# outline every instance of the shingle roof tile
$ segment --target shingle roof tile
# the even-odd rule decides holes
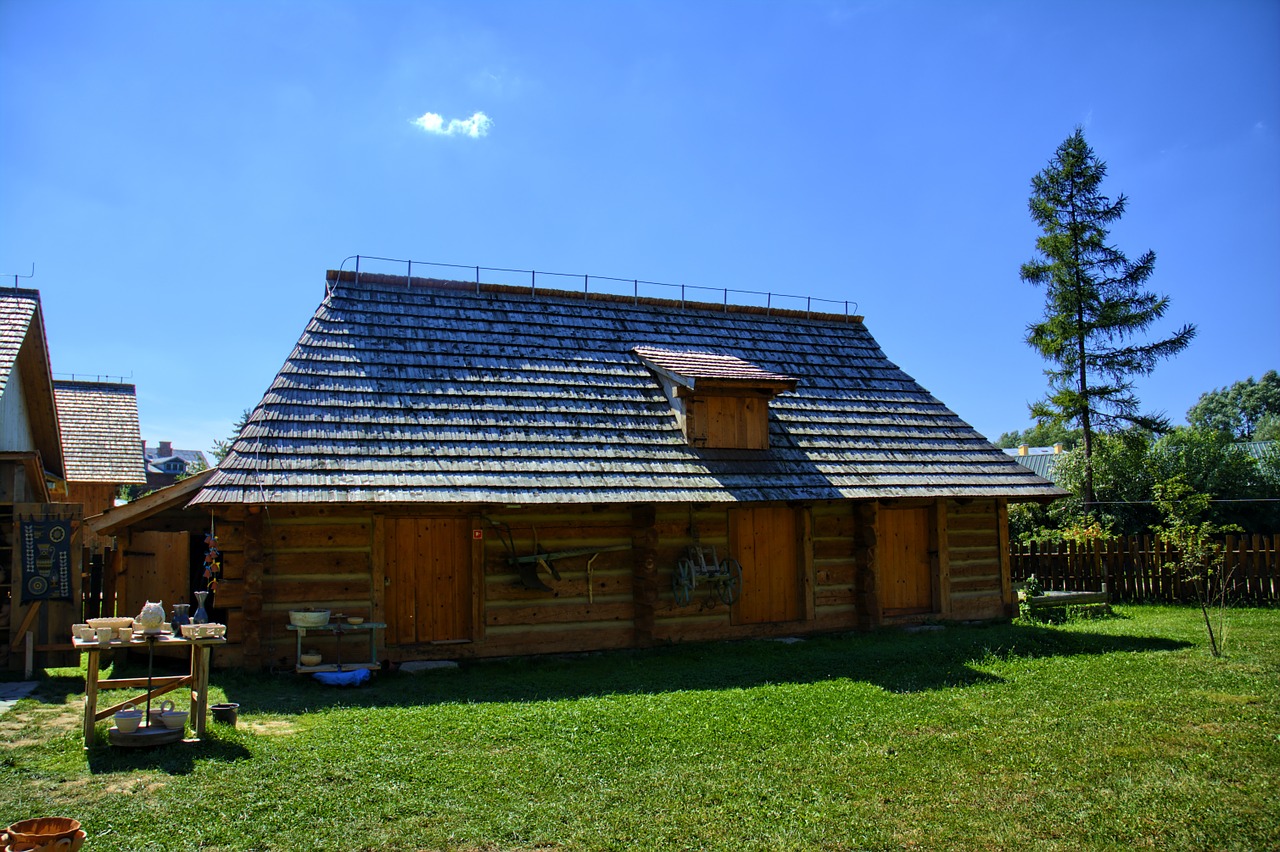
[[[884,356],[862,322],[845,318],[601,297],[492,286],[469,290],[451,283],[364,276],[357,285],[344,279],[326,296],[238,439],[193,503],[283,502],[466,503],[709,502],[929,496],[1040,498],[1062,493],[994,447]],[[689,446],[659,382],[638,353],[671,353],[673,368],[798,382],[770,403],[770,445],[767,451],[708,451]]]
[[[142,452],[135,385],[130,384],[55,380],[54,389],[66,466],[66,477],[69,481],[126,484],[145,484],[146,474]]]

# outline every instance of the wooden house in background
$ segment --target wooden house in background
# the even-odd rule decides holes
[[[859,317],[350,273],[329,272],[324,299],[229,453],[182,509],[177,502],[97,520],[122,533],[144,524],[217,528],[225,564],[217,602],[226,612],[232,642],[217,662],[258,666],[293,663],[287,610],[315,606],[388,623],[381,653],[392,659],[458,658],[635,647],[675,641],[779,636],[860,629],[915,619],[1000,619],[1011,612],[1006,514],[1009,501],[1049,500],[1063,493],[997,449],[885,357]],[[705,586],[682,598],[675,571],[692,547],[740,562],[741,579],[731,604]]]
[[[93,381],[54,380],[54,389],[66,469],[68,501],[81,504],[86,516],[96,515],[112,507],[121,485],[145,485],[147,481],[146,468],[143,458],[135,385]],[[84,538],[83,545],[100,552],[108,544],[90,532]]]
[[[61,665],[76,659],[69,651],[69,627],[80,615],[81,579],[78,520],[81,516],[79,506],[67,503],[64,460],[42,311],[38,290],[0,289],[0,644],[0,664],[29,666],[38,654],[38,664]]]

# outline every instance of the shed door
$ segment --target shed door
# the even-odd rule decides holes
[[[896,615],[929,612],[934,610],[932,561],[930,550],[932,511],[929,507],[916,508],[881,508],[879,512],[879,532],[877,546],[877,557],[881,567],[882,608],[885,615]]]
[[[385,576],[387,580],[385,603],[388,643],[409,644],[433,642],[468,641],[472,638],[472,599],[470,523],[464,519],[387,518],[385,522]]]
[[[741,624],[793,621],[801,618],[800,581],[800,564],[795,510],[784,507],[755,507],[730,510],[729,519],[729,541],[731,554],[741,563],[743,578],[741,594],[735,605],[735,621]]]

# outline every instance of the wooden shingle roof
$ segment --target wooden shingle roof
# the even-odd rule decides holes
[[[1042,500],[1063,493],[994,447],[886,358],[858,318],[580,294],[417,279],[329,273],[334,284],[237,440],[193,503],[538,503],[767,501],[920,496],[997,496]],[[700,450],[689,446],[657,378],[633,352],[636,347],[736,358],[798,384],[770,402],[769,450]]]
[[[676,351],[646,346],[637,346],[632,350],[640,360],[652,368],[682,379],[682,384],[693,385],[700,379],[721,382],[736,382],[750,384],[774,384],[794,386],[795,378],[765,370],[737,356],[707,353]]]
[[[54,387],[68,481],[122,484],[146,484],[146,472],[143,458],[135,386],[131,384],[54,380]]]
[[[12,374],[20,350],[39,306],[38,292],[18,289],[7,289],[0,292],[0,393],[4,390]]]
[[[63,478],[64,467],[41,304],[39,291],[17,288],[0,288],[0,396],[5,399],[10,411],[25,421],[25,428],[14,428],[14,423],[0,435],[0,451],[38,452],[44,472]],[[11,399],[21,403],[8,403]]]

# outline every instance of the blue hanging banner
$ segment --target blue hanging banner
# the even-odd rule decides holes
[[[22,575],[21,588],[23,602],[42,600],[68,600],[72,598],[71,567],[71,520],[50,519],[38,520],[33,518],[21,520]]]

